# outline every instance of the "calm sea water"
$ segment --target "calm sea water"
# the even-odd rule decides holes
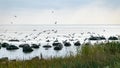
[[[11,51],[6,50],[5,48],[1,48],[0,51],[0,58],[4,57],[8,57],[10,59],[16,59],[20,60],[25,59],[25,60],[30,59],[36,56],[39,56],[39,58],[42,53],[43,57],[44,58],[48,59],[46,58],[57,57],[63,57],[68,56],[72,54],[72,55],[76,55],[77,54],[77,50],[81,48],[82,47],[77,47],[73,45],[73,42],[75,42],[75,41],[71,42],[72,46],[68,47],[63,47],[63,49],[59,51],[54,51],[53,47],[47,50],[41,46],[48,44],[45,42],[46,41],[46,37],[52,41],[49,44],[52,45],[52,44],[55,39],[52,39],[53,37],[58,38],[60,42],[61,42],[66,39],[69,39],[63,36],[69,36],[73,34],[75,34],[74,37],[74,39],[76,39],[80,40],[81,43],[83,43],[85,38],[90,36],[91,34],[97,36],[95,35],[100,36],[105,36],[107,38],[110,36],[116,36],[120,35],[120,25],[60,25],[58,24],[54,25],[0,25],[0,41],[3,42],[7,42],[11,44],[16,44],[14,45],[19,46],[19,44],[23,43],[27,43],[31,44],[32,43],[36,43],[36,44],[40,43],[41,45],[39,49],[34,49],[34,51],[28,54],[23,53],[21,48],[17,50]],[[14,39],[25,40],[26,42],[23,41],[19,42],[8,42],[9,39]],[[56,31],[57,29],[57,33],[54,33],[54,31]],[[33,39],[36,36],[37,34],[37,38]],[[30,36],[26,38],[25,37],[25,36]],[[41,34],[38,36],[38,35],[40,32]],[[30,39],[28,42],[27,39]],[[44,32],[45,31],[47,32]]]
[[[120,32],[120,25],[94,25],[96,24],[90,25],[61,25],[57,24],[59,25],[0,25],[0,31],[1,33],[6,31],[11,32],[17,32],[15,31],[22,32],[27,32],[25,33],[30,32],[34,29],[38,30],[36,31],[48,30],[55,29],[59,31],[58,33],[75,33],[88,32],[103,33],[103,30],[106,30],[107,33],[114,34],[119,34]]]

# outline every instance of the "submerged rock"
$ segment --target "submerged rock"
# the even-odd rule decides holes
[[[46,42],[50,42],[50,40],[46,40]]]
[[[52,46],[48,44],[43,46],[45,48],[51,48]]]
[[[8,41],[12,42],[19,42],[19,40],[15,39],[12,39]]]
[[[35,57],[33,57],[32,60],[39,60],[39,57],[37,56]]]
[[[69,39],[69,41],[74,41],[74,39]]]
[[[32,46],[31,47],[36,49],[39,48],[39,45],[35,44],[31,44]]]
[[[5,49],[10,50],[14,50],[19,49],[17,46],[13,45],[10,45]]]
[[[107,39],[109,40],[118,40],[118,38],[114,36],[112,36]]]
[[[5,48],[9,46],[9,44],[7,43],[2,43],[1,46]]]
[[[76,46],[80,46],[81,45],[80,41],[78,41],[73,44]]]

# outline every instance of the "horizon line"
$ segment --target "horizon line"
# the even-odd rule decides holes
[[[48,25],[52,26],[50,25],[57,25],[55,26],[60,25],[64,25],[62,26],[67,25],[73,25],[80,26],[84,25],[82,26],[87,25],[116,25],[120,26],[120,24],[0,24],[0,26],[23,26],[21,25],[26,26],[33,26],[31,25],[36,26],[45,25],[49,26]]]

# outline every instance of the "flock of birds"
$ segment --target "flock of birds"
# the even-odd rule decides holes
[[[86,33],[80,33],[80,34],[78,37],[76,33],[74,33],[66,35],[58,35],[57,30],[44,30],[40,32],[36,30],[38,29],[33,29],[31,33],[29,34],[25,34],[21,32],[22,33],[16,32],[14,32],[14,35],[10,36],[12,35],[8,36],[6,33],[8,32],[3,33],[5,34],[0,34],[0,48],[2,47],[7,49],[8,50],[15,50],[20,48],[18,47],[23,48],[23,52],[28,53],[33,51],[33,48],[37,49],[38,48],[41,46],[40,42],[43,41],[45,41],[43,42],[47,44],[43,45],[42,46],[47,50],[52,47],[53,47],[55,48],[53,49],[58,51],[62,49],[64,45],[65,46],[67,47],[72,45],[71,42],[75,45],[73,46],[80,46],[84,44],[87,44],[88,42],[85,43],[85,41],[89,41],[93,40],[97,42],[103,40],[105,41],[110,40],[118,40],[118,37],[112,36],[108,38],[108,39],[103,36],[102,36],[98,34],[96,35],[98,36],[92,36],[96,33],[92,32],[87,32],[88,35],[90,35],[89,38],[85,38],[83,39],[84,41],[83,43],[79,42],[81,41],[80,38]],[[22,43],[18,46],[12,44],[9,42],[20,42]],[[29,45],[28,41],[29,42],[31,41],[35,41],[38,43],[31,42]],[[52,45],[48,44],[52,42]],[[20,38],[17,37],[19,36]],[[51,36],[52,35],[54,36]],[[15,37],[12,37],[13,36]],[[5,42],[6,41],[8,42]],[[89,43],[90,45],[90,42]]]
[[[7,49],[8,50],[13,50],[20,49],[15,45],[8,43],[11,42],[23,42],[18,46],[22,48],[23,48],[23,52],[28,53],[33,51],[32,47],[33,48],[35,48],[35,49],[40,47],[42,45],[39,43],[32,43],[30,44],[26,42],[32,41],[36,41],[37,38],[39,40],[36,42],[44,41],[45,39],[46,44],[42,46],[47,50],[53,46],[55,51],[56,49],[57,51],[62,49],[63,47],[63,45],[67,47],[67,46],[71,46],[71,43],[66,40],[62,40],[62,42],[59,41],[60,34],[59,36],[58,34],[56,38],[55,36],[53,37],[49,36],[51,33],[55,35],[56,35],[58,31],[56,30],[46,30],[42,31],[35,34],[34,35],[35,30],[37,32],[37,31],[38,30],[34,29],[33,28],[32,33],[25,35],[23,34],[25,33],[21,33],[15,32],[13,33],[16,34],[16,35],[21,37],[23,35],[25,36],[21,39],[17,39],[16,37],[11,37],[11,35],[9,36],[5,35],[5,32],[4,34],[0,34],[0,38],[1,42],[0,45],[0,49],[2,47]],[[75,33],[71,34],[67,35],[69,36],[65,35],[62,36],[65,38],[70,38],[71,36],[72,40],[70,41],[75,41],[73,39],[75,35]],[[80,46],[81,44],[79,40],[78,40],[73,44],[76,46]],[[45,37],[44,38],[46,39],[40,38],[42,34],[43,36],[45,33]],[[52,42],[52,45],[48,44],[51,42]],[[6,41],[8,42],[5,42]]]

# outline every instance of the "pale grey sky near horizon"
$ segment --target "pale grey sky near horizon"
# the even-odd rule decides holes
[[[0,24],[12,24],[10,23],[17,24],[54,24],[56,20],[58,23],[59,24],[120,24],[120,0],[0,0]]]

